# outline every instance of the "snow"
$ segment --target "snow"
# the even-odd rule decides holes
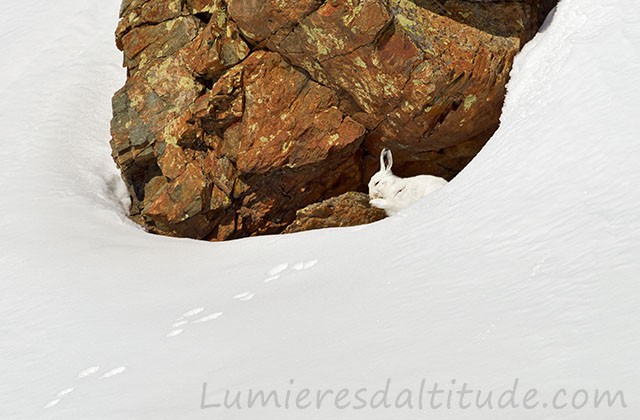
[[[500,128],[478,157],[449,185],[399,215],[369,226],[214,243],[158,237],[145,233],[126,219],[127,197],[108,149],[111,94],[125,82],[119,53],[112,44],[119,0],[36,0],[5,5],[0,20],[0,139],[0,239],[0,419],[252,419],[265,418],[418,419],[605,419],[638,417],[640,402],[640,303],[637,282],[640,271],[639,155],[640,11],[636,0],[562,0],[552,18],[517,58]],[[395,391],[425,379],[456,390],[451,381],[486,391],[508,389],[518,377],[521,389],[538,388],[540,401],[549,402],[554,390],[623,390],[627,408],[501,409],[367,409],[308,408],[200,409],[204,383],[206,404],[223,401],[225,390],[275,390],[384,388],[387,378]]]

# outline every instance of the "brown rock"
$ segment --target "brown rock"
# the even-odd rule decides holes
[[[112,154],[132,195],[131,217],[155,233],[213,240],[280,232],[292,223],[299,209],[349,191],[364,190],[370,175],[377,169],[377,154],[382,147],[392,148],[399,175],[429,173],[451,178],[471,160],[497,128],[509,72],[515,53],[536,32],[541,17],[552,5],[552,0],[295,0],[124,0],[115,40],[123,52],[128,74],[126,85],[113,96]],[[325,217],[329,220],[355,220],[356,204],[341,199],[322,206],[345,210]]]
[[[201,30],[192,43],[183,50],[181,54],[187,64],[195,74],[206,79],[216,78],[224,70],[235,65],[246,57],[250,51],[248,46],[241,38],[236,25],[227,16],[222,0],[210,0],[207,15],[209,21]]]
[[[227,0],[229,13],[233,19],[241,28],[243,34],[256,44],[269,38],[279,30],[293,26],[307,15],[317,9],[319,5],[324,2],[321,0],[297,0],[293,1],[271,0]]]
[[[196,37],[198,26],[197,21],[192,17],[179,17],[174,19],[159,23],[155,25],[137,27],[123,35],[120,41],[124,52],[124,60],[125,64],[130,70],[140,66],[145,66],[154,60],[172,56],[183,47],[192,41]]]
[[[181,0],[123,0],[121,7],[120,14],[121,19],[116,30],[116,38],[119,43],[122,37],[132,30],[133,28],[161,23],[180,16],[183,12],[182,7]],[[121,48],[123,44],[117,44]]]
[[[401,169],[409,162],[416,161],[426,164],[425,153],[451,147],[474,138],[483,145],[497,127],[511,64],[522,43],[534,35],[537,22],[537,10],[528,1],[477,3],[460,0],[423,0],[414,2],[406,0],[370,0],[366,1],[337,1],[335,6],[328,2],[307,17],[293,30],[268,45],[323,83],[342,93],[346,101],[351,101],[351,116],[369,129],[365,145],[374,157],[382,147],[391,147]]]
[[[364,134],[364,127],[343,114],[338,108],[338,97],[333,91],[312,81],[303,73],[291,66],[276,53],[257,52],[242,64],[245,83],[244,88],[244,111],[237,158],[237,168],[244,173],[263,173],[276,168],[285,168],[293,169],[328,160],[331,155],[348,148],[354,154]]]
[[[371,223],[382,219],[386,217],[384,210],[369,206],[369,195],[357,192],[348,192],[337,197],[334,197],[318,203],[313,204],[297,211],[296,217],[295,221],[286,228],[283,233],[292,233],[310,230],[333,227],[342,227],[353,226]]]
[[[221,77],[210,89],[196,101],[193,110],[193,123],[209,141],[218,160],[225,159],[232,168],[228,175],[233,181],[233,187],[225,190],[237,217],[234,236],[242,236],[263,233],[277,233],[293,220],[296,210],[341,189],[356,188],[362,181],[361,169],[355,156],[365,133],[364,127],[347,116],[337,107],[338,99],[333,91],[312,81],[303,73],[291,66],[277,53],[258,51]],[[213,173],[214,182],[220,179]]]

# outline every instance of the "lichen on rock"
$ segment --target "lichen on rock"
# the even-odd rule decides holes
[[[111,149],[132,197],[131,217],[152,232],[214,241],[283,231],[294,221],[298,210],[349,191],[363,191],[369,176],[376,170],[378,150],[391,147],[400,175],[428,173],[451,178],[469,162],[496,129],[513,58],[525,42],[534,35],[550,3],[546,0],[477,1],[467,0],[178,0],[123,0],[115,42],[123,52],[128,74],[126,85],[114,95]],[[344,220],[365,220],[351,215]]]

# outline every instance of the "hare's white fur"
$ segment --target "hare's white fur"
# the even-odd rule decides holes
[[[373,175],[368,185],[369,190],[370,202],[372,206],[383,209],[390,216],[395,215],[401,210],[409,206],[423,197],[441,188],[447,184],[446,180],[439,177],[428,175],[422,175],[406,178],[402,178],[393,174],[391,170],[393,163],[392,155],[390,150],[385,148],[380,155],[380,170]]]

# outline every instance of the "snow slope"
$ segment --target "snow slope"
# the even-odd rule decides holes
[[[364,227],[250,239],[218,244],[151,236],[125,218],[126,195],[108,151],[110,96],[125,80],[112,39],[120,0],[35,0],[4,5],[0,21],[0,188],[0,419],[311,419],[330,418],[353,419],[632,419],[640,415],[640,286],[639,154],[640,10],[637,0],[562,0],[553,18],[517,58],[500,129],[479,156],[446,188],[394,218]],[[423,378],[455,390],[452,379],[476,389],[507,389],[517,377],[524,388],[538,388],[541,404],[535,409],[336,409],[201,409],[202,386],[207,382],[206,402],[223,401],[225,389],[299,390],[303,388],[383,388],[390,377],[394,389],[416,385]],[[542,408],[557,388],[623,390],[627,408]]]

